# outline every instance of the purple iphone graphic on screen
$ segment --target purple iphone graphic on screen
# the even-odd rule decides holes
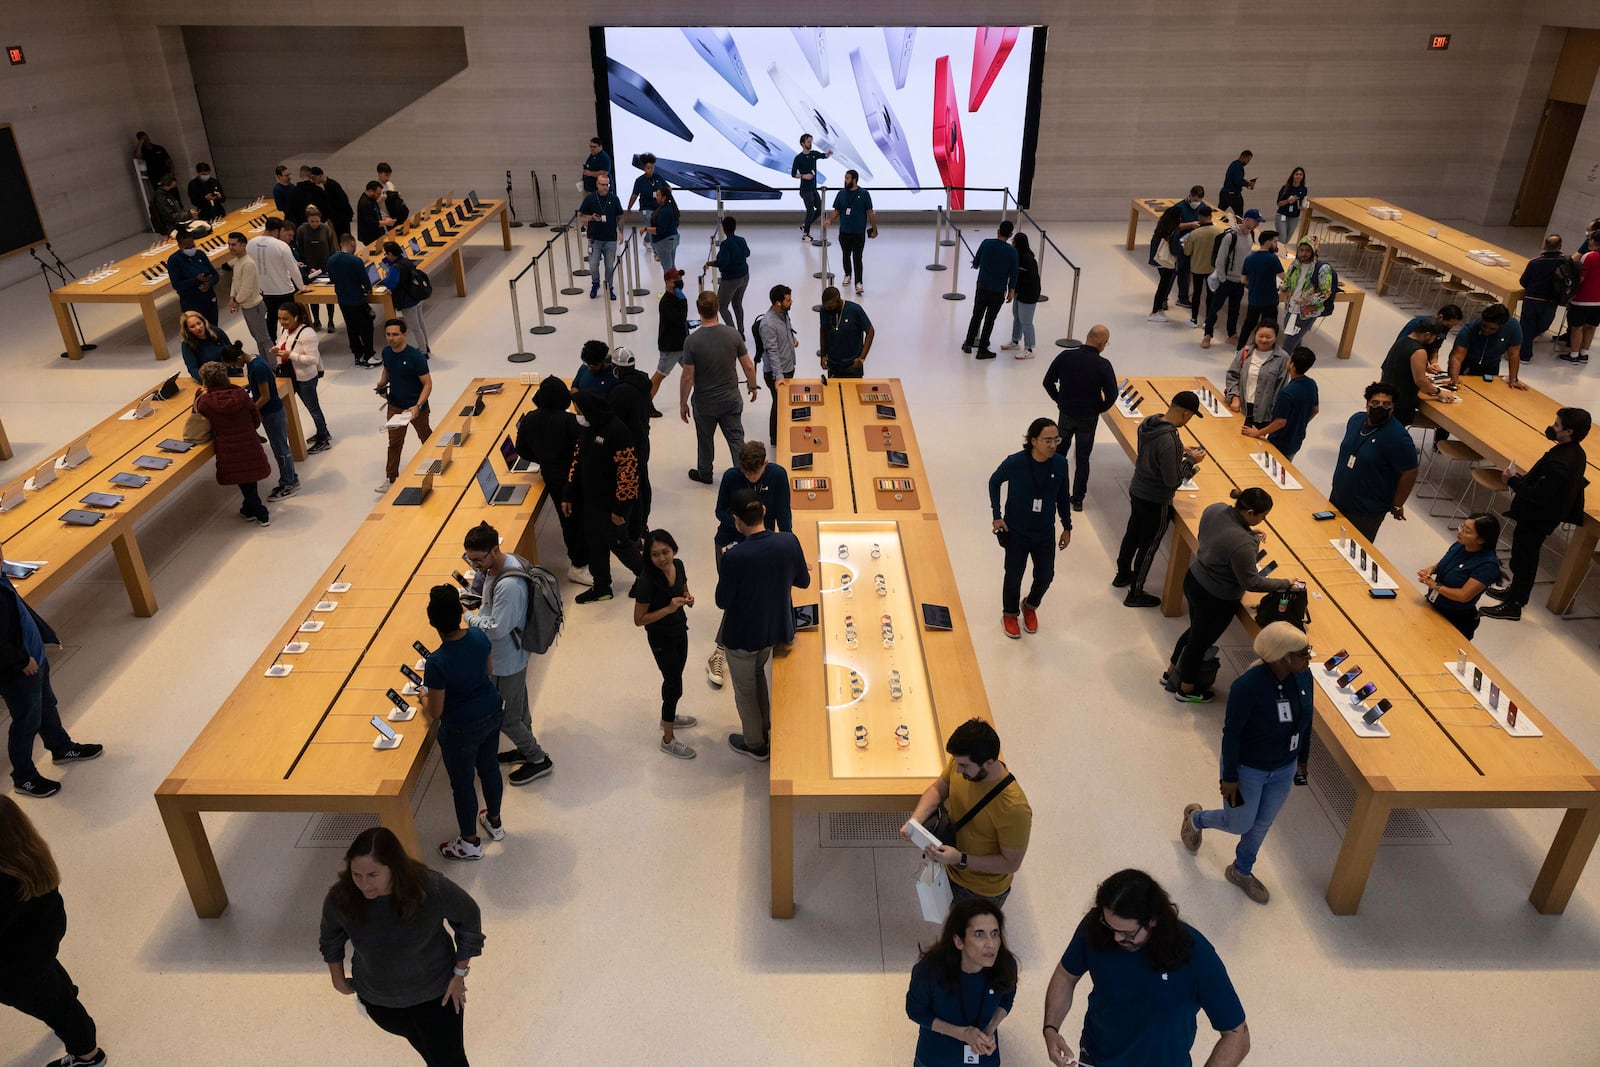
[[[811,67],[820,86],[828,88],[830,81],[830,74],[827,49],[826,30],[820,27],[797,27],[790,30]]]
[[[896,90],[905,87],[915,40],[916,32],[915,28],[883,28],[883,34]]]
[[[873,139],[905,185],[913,187],[918,185],[913,159],[901,125],[890,106],[886,95],[858,49],[851,49],[850,59],[868,128]]]
[[[613,59],[607,58],[608,88],[611,101],[625,110],[658,127],[683,139],[692,141],[694,136],[692,132],[649,81],[635,71]]]
[[[972,75],[969,87],[969,112],[977,112],[1016,42],[1018,34],[1017,27],[980,27],[975,30],[975,37],[972,66]]]
[[[873,174],[864,161],[864,156],[853,144],[839,126],[775,64],[767,67],[767,73],[803,131],[812,135],[816,149],[826,152],[831,150],[838,159],[858,171],[862,182],[870,180]]]
[[[705,27],[685,27],[681,30],[696,51],[719,74],[751,105],[758,103],[758,97],[732,36],[727,32]]]
[[[758,164],[789,175],[791,158],[784,144],[776,135],[747,125],[735,116],[701,100],[696,100],[694,110],[746,156]]]

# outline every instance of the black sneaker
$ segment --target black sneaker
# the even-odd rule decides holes
[[[1562,353],[1557,357],[1563,361],[1573,363],[1579,363],[1580,359],[1579,355],[1571,352]]]
[[[1142,591],[1131,591],[1125,598],[1123,602],[1125,606],[1137,608],[1146,608],[1159,607],[1161,603],[1160,598]]]
[[[316,454],[324,452],[331,448],[331,437],[316,440],[307,448],[308,454]]]
[[[608,601],[614,598],[610,589],[602,590],[591,588],[574,596],[574,602],[581,604]]]
[[[553,762],[547,753],[543,759],[535,763],[525,763],[507,777],[512,786],[520,786],[550,775],[553,771]]]
[[[690,480],[703,484],[712,484],[712,478],[710,474],[703,474],[696,469],[691,469],[687,472]]]
[[[1478,612],[1481,617],[1507,621],[1521,621],[1521,606],[1508,600],[1496,605],[1482,609]]]
[[[1214,691],[1209,689],[1198,689],[1187,693],[1180,690],[1175,690],[1173,695],[1177,702],[1189,704],[1200,704],[1213,702],[1215,696]]]
[[[974,359],[981,360],[992,360],[997,358],[997,353],[989,349],[980,349]]]
[[[46,1067],[96,1067],[106,1063],[107,1058],[104,1049],[97,1049],[95,1055],[90,1058],[81,1058],[69,1053],[61,1058],[50,1062]]]
[[[1499,602],[1506,600],[1509,593],[1509,586],[1491,587],[1485,589],[1483,594],[1492,600]]]
[[[265,528],[270,526],[270,519],[269,514],[264,511],[257,517],[257,522],[259,526]]]
[[[513,749],[498,753],[497,758],[499,763],[504,764],[520,763],[525,762],[524,758],[518,750]]]
[[[649,412],[649,417],[653,419],[663,417],[663,412],[652,406]]]
[[[1586,365],[1589,361],[1589,353],[1586,351],[1578,353],[1576,362],[1581,365]]]
[[[300,487],[298,482],[282,484],[277,486],[268,494],[268,501],[277,501],[286,498],[295,494]]]
[[[1071,507],[1074,512],[1082,512],[1084,509],[1084,504],[1082,499],[1075,499],[1071,501]]]
[[[103,753],[103,746],[98,744],[73,743],[70,747],[52,755],[52,763],[59,765],[96,759]]]
[[[746,745],[743,734],[729,734],[728,744],[733,751],[759,762],[767,762],[770,757],[770,745],[765,745],[758,747]]]
[[[44,798],[52,796],[60,792],[61,787],[59,782],[38,776],[14,783],[13,792],[22,795],[37,798]]]
[[[1114,576],[1112,583],[1113,587],[1118,588],[1127,588],[1131,586],[1135,576],[1130,572],[1122,571],[1118,571]]]
[[[964,354],[971,354],[973,350],[973,344],[970,342],[964,342],[961,347]]]
[[[1164,671],[1160,678],[1160,682],[1162,686],[1166,691],[1175,693],[1179,690],[1180,683],[1177,675],[1170,671]]]

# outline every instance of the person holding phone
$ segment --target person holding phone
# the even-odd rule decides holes
[[[494,841],[505,840],[500,814],[504,787],[497,756],[498,738],[502,725],[502,698],[493,681],[490,639],[482,629],[465,627],[463,607],[458,590],[449,584],[431,587],[426,618],[440,636],[440,646],[425,658],[422,711],[437,727],[437,741],[451,786],[459,836],[438,846],[441,855],[452,860],[480,860],[484,855],[477,827],[479,823]],[[478,809],[474,777],[482,784],[485,808]]]
[[[673,280],[671,276],[676,269],[675,254],[680,240],[679,227],[679,212],[670,188],[664,184],[655,190],[656,204],[648,225],[641,229],[649,238],[654,253],[669,283]],[[677,279],[681,281],[682,275],[680,271]]]
[[[1029,424],[1022,449],[1006,457],[991,475],[988,485],[993,531],[1003,550],[1002,621],[1006,636],[1019,640],[1024,629],[1030,634],[1038,631],[1037,609],[1052,583],[1055,570],[1054,553],[1069,547],[1072,531],[1071,485],[1065,456],[1056,452],[1062,436],[1056,422],[1040,417]],[[1034,577],[1026,600],[1021,597],[1022,577],[1031,559]],[[1059,514],[1063,526],[1058,538],[1055,532],[1055,518]],[[1003,513],[1000,497],[1002,486],[1006,496]]]
[[[1478,602],[1486,590],[1501,581],[1502,573],[1496,550],[1501,528],[1499,519],[1490,513],[1477,513],[1464,519],[1457,530],[1456,541],[1434,567],[1418,570],[1417,579],[1427,590],[1426,598],[1436,612],[1444,616],[1470,641],[1479,626]]]
[[[921,1067],[954,1067],[965,1064],[998,1067],[1002,1063],[997,1029],[1013,1009],[1018,982],[1017,959],[1005,943],[1003,910],[986,898],[970,897],[953,902],[938,940],[923,952],[912,971],[905,1001],[906,1015],[920,1026],[914,1062]]]
[[[215,289],[220,276],[204,251],[197,247],[195,236],[186,225],[181,225],[172,233],[178,248],[167,258],[168,278],[173,289],[178,294],[181,310],[199,312],[210,323],[215,324],[218,320],[219,307]]]
[[[348,848],[336,882],[329,888],[322,906],[319,945],[337,993],[357,996],[368,1017],[383,1030],[406,1039],[429,1067],[467,1067],[463,1023],[471,959],[482,954],[484,942],[480,909],[472,897],[456,883],[407,854],[392,830],[380,826],[361,832]],[[353,950],[348,975],[345,962],[346,945]]]
[[[1314,681],[1309,669],[1314,652],[1304,631],[1281,620],[1265,626],[1256,636],[1253,647],[1260,662],[1238,677],[1230,688],[1222,734],[1220,791],[1225,806],[1211,811],[1196,802],[1185,806],[1180,831],[1181,841],[1191,854],[1198,853],[1204,829],[1215,829],[1240,836],[1233,861],[1223,875],[1253,901],[1266,905],[1271,893],[1252,872],[1260,847],[1296,781],[1304,782],[1312,737]]]
[[[311,322],[305,305],[291,299],[276,310],[281,335],[275,349],[280,365],[286,364],[290,367],[294,393],[313,418],[314,433],[307,443],[309,455],[324,452],[331,448],[331,434],[318,397],[318,382],[325,373],[316,328]]]
[[[1203,510],[1197,533],[1197,548],[1184,580],[1184,593],[1188,602],[1190,625],[1178,639],[1162,681],[1180,703],[1206,703],[1215,698],[1213,692],[1198,685],[1199,672],[1207,649],[1224,634],[1234,618],[1247,592],[1280,592],[1302,583],[1264,576],[1258,569],[1258,551],[1263,537],[1255,531],[1273,508],[1273,497],[1261,487],[1233,490],[1234,504],[1216,503]]]
[[[791,287],[780,284],[769,289],[769,308],[751,323],[759,360],[764,362],[763,377],[772,399],[769,415],[769,445],[777,446],[777,413],[779,392],[796,371],[798,338],[789,316],[793,304]]]
[[[694,607],[695,599],[688,587],[685,566],[677,557],[678,545],[669,532],[659,529],[650,531],[645,538],[645,552],[648,562],[641,570],[630,592],[634,605],[633,620],[635,626],[644,628],[651,653],[662,676],[661,697],[661,752],[680,759],[693,759],[697,754],[694,749],[675,737],[675,729],[697,726],[696,717],[678,714],[676,709],[683,692],[682,677],[688,654],[687,609]]]

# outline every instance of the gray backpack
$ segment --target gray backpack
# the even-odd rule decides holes
[[[519,649],[535,654],[543,654],[553,645],[560,633],[564,619],[563,598],[558,580],[552,572],[540,566],[532,566],[526,570],[508,568],[495,580],[502,581],[508,578],[516,578],[527,582],[528,588],[526,616],[522,627],[513,631],[512,638]]]

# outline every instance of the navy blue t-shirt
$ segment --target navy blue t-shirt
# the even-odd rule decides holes
[[[655,240],[661,240],[678,236],[679,212],[673,200],[665,203],[658,205],[652,218]]]
[[[667,182],[658,175],[650,175],[642,174],[633,183],[632,192],[633,196],[638,198],[640,209],[644,211],[653,211],[656,206],[655,190],[667,187]]]
[[[977,268],[976,287],[994,292],[1003,292],[1016,289],[1019,271],[1019,257],[1016,249],[1006,240],[996,237],[990,237],[981,242],[973,258],[972,265]]]
[[[1154,972],[1143,951],[1130,951],[1117,947],[1101,951],[1091,947],[1086,920],[1080,923],[1059,964],[1071,975],[1088,974],[1092,980],[1079,1052],[1080,1058],[1099,1067],[1170,1067],[1191,1062],[1190,1053],[1197,1035],[1197,1011],[1204,1010],[1212,1027],[1219,1033],[1234,1030],[1245,1023],[1245,1013],[1224,966],[1210,942],[1187,924],[1183,924],[1194,941],[1191,958],[1172,972]]]
[[[1393,505],[1395,489],[1402,474],[1418,467],[1416,448],[1403,423],[1394,417],[1374,431],[1366,426],[1366,412],[1359,412],[1350,418],[1340,447],[1334,472],[1330,500],[1337,508],[1349,515],[1370,516],[1386,514]]]
[[[1499,374],[1501,361],[1510,346],[1522,346],[1523,336],[1519,319],[1513,316],[1493,334],[1481,333],[1482,318],[1476,318],[1465,323],[1456,334],[1454,346],[1466,349],[1461,370],[1462,374]]]
[[[596,191],[586,196],[579,207],[579,215],[597,215],[602,217],[598,220],[591,220],[586,225],[587,237],[592,241],[617,241],[617,221],[623,213],[623,208],[619,198],[613,193],[607,193],[603,197]]]
[[[836,195],[832,207],[839,212],[839,234],[865,234],[868,229],[868,212],[874,210],[870,193],[858,186],[855,190],[841,188]]]
[[[382,351],[382,364],[388,375],[388,404],[398,408],[409,408],[415,406],[420,399],[422,391],[422,376],[430,373],[426,357],[412,345],[408,345],[398,353],[386,344]]]
[[[830,311],[825,308],[820,312],[821,326],[820,335],[823,342],[823,349],[827,362],[832,365],[843,365],[851,363],[860,355],[867,329],[872,326],[871,320],[860,305],[852,301],[843,301],[839,311]]]
[[[1244,258],[1241,270],[1247,282],[1248,290],[1247,303],[1253,306],[1275,306],[1278,302],[1277,277],[1283,273],[1283,267],[1277,253],[1262,249],[1252,252]]]
[[[1245,163],[1241,160],[1236,159],[1227,166],[1221,192],[1226,193],[1241,192],[1246,186]]]
[[[604,171],[614,179],[612,158],[603,150],[597,153],[593,153],[586,157],[582,167],[583,170]],[[582,181],[585,192],[594,192],[597,188],[597,177],[585,176]]]
[[[366,266],[359,257],[351,253],[339,251],[329,257],[325,270],[335,289],[337,303],[343,306],[365,305],[370,284]]]
[[[458,640],[441,640],[439,647],[425,659],[424,683],[427,688],[444,692],[444,705],[440,721],[443,726],[454,727],[480,722],[486,717],[499,716],[502,700],[488,673],[491,647],[490,641],[480,628],[467,628]]]
[[[748,277],[749,273],[748,262],[750,251],[748,244],[743,238],[735,234],[724,239],[715,258],[715,264],[722,278],[728,280]]]
[[[1313,411],[1319,404],[1319,391],[1315,381],[1306,376],[1289,378],[1279,391],[1271,413],[1271,421],[1281,418],[1286,419],[1286,426],[1268,435],[1268,440],[1287,456],[1293,456],[1302,447]]]
[[[247,383],[247,391],[253,401],[259,402],[260,397],[264,394],[270,397],[268,402],[259,409],[263,416],[276,414],[283,409],[283,403],[278,394],[275,376],[267,361],[258,356],[253,356],[246,365]]]

